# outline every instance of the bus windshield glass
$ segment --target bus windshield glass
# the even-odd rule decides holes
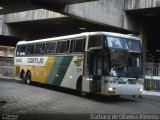
[[[140,41],[138,40],[134,40],[125,38],[115,37],[110,36],[106,36],[107,40],[106,38],[107,42],[106,42],[108,47],[114,49],[127,49],[133,52],[141,52]]]
[[[119,51],[111,50],[110,54],[111,58],[110,64],[111,68],[110,75],[115,77],[120,76],[125,76],[126,78],[127,74],[127,69],[126,68],[127,64],[126,55],[127,57],[127,52],[121,51]]]
[[[132,77],[137,78],[142,77],[142,72],[141,61],[140,63],[141,59],[141,54],[137,53],[132,53],[124,51],[111,50],[110,54],[111,58],[110,65],[111,66],[110,75],[116,77],[127,77],[134,78]]]
[[[141,54],[133,53],[128,53],[127,62],[128,60],[128,76],[133,77],[137,77],[135,78],[142,77],[142,69],[141,64],[143,63],[140,62],[142,58],[141,59]]]

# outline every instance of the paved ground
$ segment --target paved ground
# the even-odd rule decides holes
[[[90,119],[92,114],[122,114],[153,114],[160,113],[160,96],[144,95],[143,94],[143,99],[135,98],[135,99],[130,96],[123,96],[118,99],[112,99],[108,97],[104,96],[96,95],[91,95],[87,97],[81,97],[77,95],[75,91],[68,90],[66,89],[62,89],[56,88],[52,86],[37,85],[26,85],[22,83],[19,81],[11,79],[5,80],[7,79],[0,79],[0,111],[1,115],[0,117],[4,118],[5,117],[11,117],[25,119],[32,116],[32,118],[36,119],[43,118],[47,118],[52,119],[50,118],[65,119],[70,119],[70,115],[72,118],[76,118],[78,115],[78,118],[83,119],[85,119],[83,117]]]

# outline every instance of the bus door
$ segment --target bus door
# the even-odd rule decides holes
[[[91,64],[93,71],[92,72],[92,76],[91,91],[94,92],[101,92],[101,85],[102,71],[102,62],[103,64],[102,59],[102,52],[100,51],[94,51],[93,53],[92,51]]]

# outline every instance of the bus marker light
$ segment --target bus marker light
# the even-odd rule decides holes
[[[71,79],[74,77],[70,76],[68,77]]]

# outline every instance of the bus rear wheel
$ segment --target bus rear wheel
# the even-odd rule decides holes
[[[26,72],[22,71],[20,76],[20,80],[21,79],[24,84],[25,82],[25,73]]]
[[[31,85],[31,73],[29,71],[26,75],[25,79],[25,83],[29,85],[30,83]]]

